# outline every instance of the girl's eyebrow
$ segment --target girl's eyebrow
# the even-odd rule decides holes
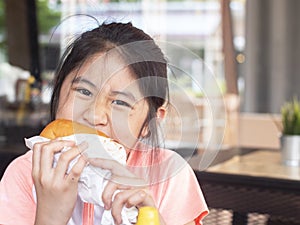
[[[127,91],[111,91],[111,95],[120,95],[124,96],[128,98],[134,102],[136,102],[136,98],[135,97],[131,92]]]
[[[111,91],[111,95],[121,95],[126,97],[135,102],[137,101],[134,95],[134,94],[129,91],[120,91],[114,90],[116,91]],[[97,89],[97,86],[95,84],[88,80],[79,76],[77,77],[72,80],[72,84],[77,83],[81,83],[79,82],[85,83],[96,89]]]
[[[96,89],[97,87],[95,84],[90,81],[79,76],[80,77],[77,77],[72,80],[72,84],[77,83],[78,83],[82,82],[87,84],[91,86]]]

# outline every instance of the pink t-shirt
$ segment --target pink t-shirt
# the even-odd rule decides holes
[[[149,188],[158,207],[167,224],[176,225],[182,225],[199,217],[201,220],[208,212],[208,210],[203,195],[193,171],[187,163],[173,151],[165,150],[160,150],[155,159],[151,162],[155,166],[149,167],[149,158],[145,151],[136,151],[130,154],[127,162],[129,169],[138,175],[149,181]],[[0,183],[0,224],[5,225],[16,225],[14,224],[30,225],[34,224],[36,205],[33,193],[33,182],[31,174],[32,166],[32,151],[28,151],[27,153],[14,160],[7,168]],[[156,176],[151,176],[150,172]]]

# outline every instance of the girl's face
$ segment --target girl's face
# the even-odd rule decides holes
[[[127,67],[123,65],[120,60],[115,60],[109,63],[107,59],[99,58],[93,58],[89,60],[78,70],[74,71],[68,75],[63,84],[61,90],[56,119],[69,119],[97,129],[101,131],[125,146],[127,151],[133,147],[139,137],[140,132],[148,113],[149,107],[139,90],[138,84],[135,78]],[[144,129],[140,135],[144,135],[148,132]]]

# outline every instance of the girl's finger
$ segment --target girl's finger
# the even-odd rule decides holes
[[[140,190],[135,192],[134,192],[129,196],[128,197],[126,203],[126,207],[129,208],[133,206],[139,206],[137,207],[147,206],[151,206],[155,207],[155,204],[153,199],[149,193],[145,190]]]
[[[57,140],[46,143],[42,146],[41,153],[41,166],[40,168],[46,173],[51,171],[52,170],[53,164],[54,154],[61,151],[62,150],[66,147],[72,147],[76,144],[73,141]]]
[[[110,181],[118,185],[118,189],[123,189],[129,186],[132,187],[137,187],[141,188],[146,187],[147,184],[146,183],[144,180],[137,177],[132,177],[120,176],[113,174],[110,179]]]
[[[87,162],[84,156],[80,156],[78,159],[78,160],[74,165],[70,171],[69,175],[67,176],[67,180],[68,179],[70,183],[72,183],[76,182],[76,185],[78,181],[83,170],[87,163]]]
[[[89,158],[88,160],[91,165],[104,169],[110,170],[112,174],[123,177],[134,177],[136,176],[132,173],[123,165],[114,160],[105,159],[97,158]]]
[[[80,153],[85,150],[88,146],[86,143],[87,142],[84,142],[77,146],[75,146],[64,152],[60,155],[55,169],[55,173],[58,178],[63,179],[65,176],[69,166],[73,166],[69,164],[72,160],[76,160],[74,159],[82,154]]]
[[[39,142],[41,143],[37,143],[34,145],[32,151],[33,149],[32,162],[33,162],[32,167],[33,165],[32,170],[32,174],[33,178],[37,178],[39,174],[40,170],[40,165],[41,152],[42,146],[48,142]]]
[[[102,200],[104,204],[105,209],[108,210],[111,208],[113,196],[115,192],[118,188],[117,184],[112,182],[108,182],[104,189],[102,193]]]
[[[111,209],[112,215],[117,223],[121,225],[122,220],[121,213],[124,206],[128,207],[137,206],[146,206],[144,205],[151,206],[155,206],[154,202],[151,196],[144,190],[138,189],[140,190],[134,189],[130,189],[132,190],[128,190],[117,193],[114,198]]]
[[[117,190],[128,190],[138,186],[139,187],[145,187],[146,185],[146,183],[141,179],[135,178],[131,178],[121,177],[113,175],[111,179],[107,184],[104,189],[102,195],[102,199],[106,209],[110,209],[113,199],[114,194],[116,191]]]

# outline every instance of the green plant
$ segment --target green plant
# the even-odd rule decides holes
[[[283,127],[282,134],[287,135],[300,135],[300,103],[296,97],[291,101],[289,101],[285,103],[284,104],[281,108],[281,115],[282,123]]]
[[[37,12],[38,24],[39,32],[43,34],[47,34],[51,29],[52,28],[60,22],[61,18],[61,12],[58,10],[52,9],[49,5],[49,1],[47,0],[39,0],[37,1],[36,2]]]

